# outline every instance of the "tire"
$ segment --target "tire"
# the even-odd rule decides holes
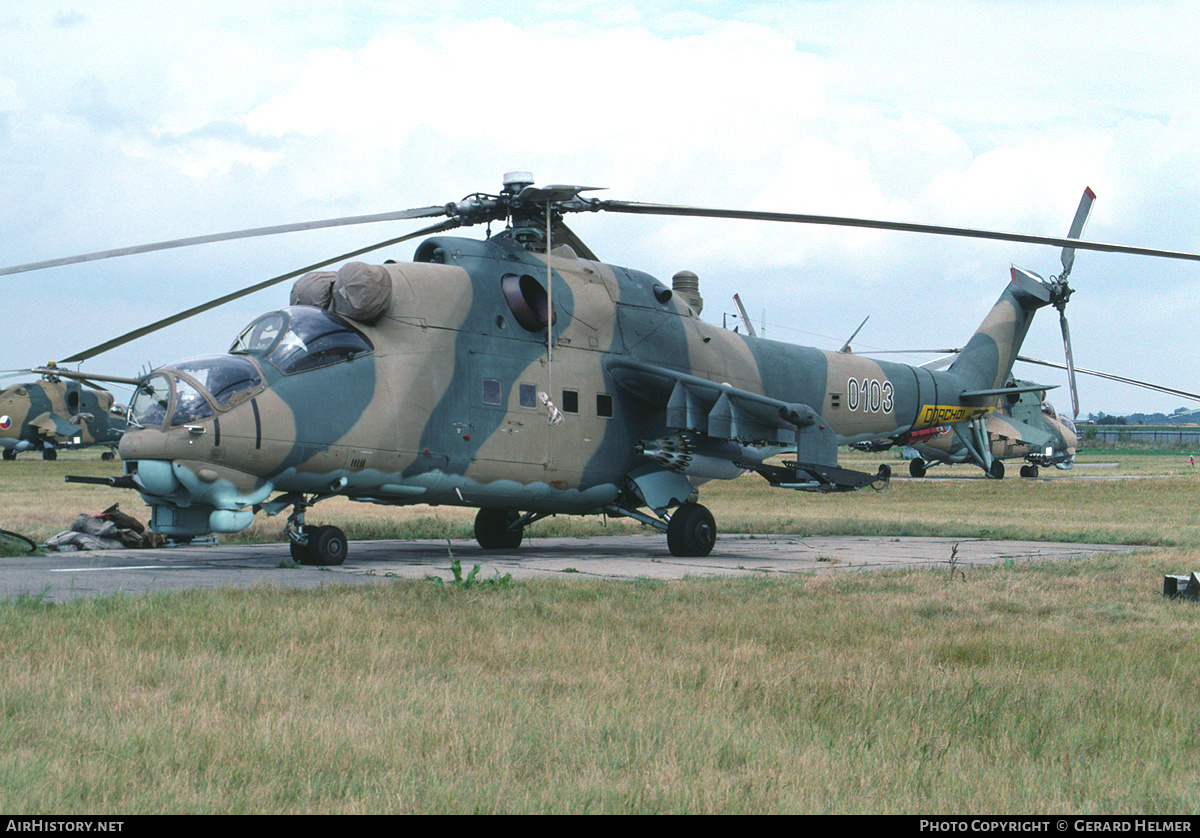
[[[910,475],[915,478],[921,478],[926,476],[927,467],[924,461],[918,458],[915,458],[910,461],[909,468]]]
[[[335,526],[319,526],[310,534],[308,548],[312,565],[320,566],[334,566],[343,564],[348,552],[348,543],[344,532]]]
[[[15,450],[5,448],[3,451],[2,458],[6,461],[11,461],[16,459],[17,454]]]
[[[42,454],[43,459],[47,461],[53,461],[57,459],[57,453],[56,449],[52,448],[46,448],[48,449],[43,449]]]
[[[1005,472],[1005,468],[1002,460],[994,459],[987,473],[989,478],[1000,480],[1004,478]]]
[[[481,548],[489,550],[514,549],[519,547],[523,539],[523,527],[510,530],[510,526],[521,517],[516,510],[493,509],[481,508],[477,514],[474,526],[475,537]]]
[[[289,539],[289,544],[292,560],[303,565],[315,564],[311,548],[315,528],[306,525],[301,528],[305,536],[309,539],[308,543],[303,545]]]
[[[668,522],[667,537],[668,546],[672,555],[679,557],[701,557],[709,555],[714,547],[717,533],[715,521],[710,511],[704,506],[693,503],[684,503],[677,509]]]

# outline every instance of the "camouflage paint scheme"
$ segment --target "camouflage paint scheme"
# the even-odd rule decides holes
[[[991,477],[1003,478],[1003,465],[995,465],[1006,459],[1024,459],[1030,464],[1022,467],[1021,476],[1035,477],[1039,466],[1053,465],[1061,469],[1070,469],[1076,452],[1077,433],[1070,419],[1056,413],[1042,391],[997,398],[997,410],[982,418],[982,428],[976,428],[977,421],[968,424],[941,428],[936,436],[906,443],[905,456],[913,456],[917,465],[910,465],[910,471],[916,476],[922,476],[928,464],[973,462]],[[1030,383],[1017,381],[1014,385],[1021,386]]]
[[[83,387],[78,382],[55,379],[44,379],[36,382],[15,384],[0,390],[0,444],[4,459],[14,459],[18,452],[40,450],[46,459],[54,459],[56,448],[67,445],[74,447],[97,444],[115,448],[126,426],[121,409],[113,414],[114,397],[110,392]]]
[[[816,491],[849,490],[887,478],[837,470],[837,446],[971,419],[992,411],[1036,309],[1046,304],[1011,282],[952,367],[941,372],[741,335],[700,321],[684,297],[645,273],[579,258],[567,247],[546,254],[527,248],[507,231],[484,241],[441,236],[422,242],[412,263],[384,263],[393,291],[389,309],[370,323],[352,323],[374,350],[286,376],[264,357],[241,355],[258,367],[261,381],[219,404],[198,380],[170,365],[157,373],[172,386],[160,420],[129,431],[120,442],[128,486],[138,489],[154,508],[154,529],[178,537],[241,530],[259,508],[272,514],[335,494],[381,504],[447,504],[526,512],[526,518],[558,513],[629,515],[664,529],[671,509],[693,504],[703,481],[757,471],[774,485]],[[204,394],[210,416],[194,421],[172,420],[184,380]],[[549,267],[554,320],[548,348],[544,298]],[[797,464],[763,466],[765,458],[790,451]],[[521,294],[505,296],[506,275]],[[541,323],[528,324],[542,305]]]

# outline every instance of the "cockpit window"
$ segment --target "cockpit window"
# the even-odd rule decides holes
[[[138,387],[129,406],[129,419],[135,426],[147,428],[161,426],[166,419],[171,393],[169,380],[160,373],[152,376]]]
[[[175,405],[171,417],[170,425],[175,426],[204,419],[213,416],[214,410],[195,386],[183,378],[175,378],[176,394]]]
[[[285,327],[287,321],[283,312],[273,312],[257,319],[241,334],[229,350],[231,354],[249,354],[263,356],[272,347]]]
[[[368,339],[345,319],[334,313],[308,306],[297,306],[264,315],[249,326],[235,342],[230,352],[234,354],[247,354],[263,357],[282,372],[288,375],[338,363],[373,351],[373,346]]]
[[[185,373],[198,381],[211,395],[218,406],[225,406],[238,393],[258,387],[261,383],[261,377],[257,368],[248,359],[226,356],[203,356],[197,358],[171,364],[171,368]]]

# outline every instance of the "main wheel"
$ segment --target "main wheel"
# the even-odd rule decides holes
[[[344,532],[335,526],[319,526],[310,534],[308,548],[312,565],[327,566],[342,565],[348,553],[348,543]]]
[[[998,459],[994,459],[987,473],[989,478],[1000,480],[998,479],[1003,479],[1005,472],[1005,467],[1002,460]]]
[[[520,514],[515,510],[481,508],[477,514],[474,526],[475,537],[482,549],[517,549],[523,540],[523,527],[509,528],[520,518]]]
[[[925,476],[927,471],[927,467],[924,461],[919,458],[915,458],[910,461],[909,467],[910,475],[915,478],[921,478]]]
[[[2,456],[3,460],[11,461],[16,459],[17,454],[16,450],[4,448]]]
[[[715,521],[710,511],[704,506],[693,503],[685,503],[678,507],[668,522],[667,537],[668,546],[672,555],[680,557],[706,557],[714,547],[717,533]]]
[[[52,448],[43,449],[42,454],[43,459],[47,461],[53,461],[57,459],[57,453],[56,449]]]

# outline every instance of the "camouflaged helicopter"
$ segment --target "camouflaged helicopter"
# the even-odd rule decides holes
[[[1051,304],[1062,310],[1072,292],[1064,275],[1046,280],[1018,268],[953,364],[943,372],[741,335],[699,320],[702,302],[695,274],[677,274],[671,287],[640,271],[602,263],[562,221],[566,213],[594,211],[840,225],[973,237],[1192,259],[1200,256],[1066,239],[834,217],[673,206],[586,198],[584,186],[537,187],[529,173],[509,173],[500,194],[477,194],[444,206],[200,237],[5,269],[2,273],[210,241],[369,221],[445,217],[431,227],[265,281],[66,359],[79,360],[202,310],[299,275],[289,306],[262,315],[237,336],[228,353],[191,358],[157,369],[143,379],[130,405],[130,428],[120,441],[125,473],[102,482],[139,491],[152,508],[152,529],[177,539],[242,530],[260,510],[271,516],[290,510],[284,528],[297,561],[338,565],[347,555],[346,537],[337,527],[309,525],[305,515],[314,504],[334,495],[380,505],[443,504],[478,508],[474,532],[482,548],[515,549],[529,524],[555,514],[627,516],[663,531],[673,555],[707,556],[718,537],[714,517],[698,500],[701,484],[754,471],[774,487],[814,493],[886,487],[891,471],[858,472],[838,467],[837,446],[973,420],[992,411],[999,397],[1028,391],[1006,382],[1036,310]],[[352,260],[364,252],[423,236],[411,262],[370,265]],[[504,228],[482,240],[441,235],[453,228],[503,222]]]
[[[111,460],[126,426],[125,410],[108,390],[85,380],[90,386],[85,386],[78,380],[65,380],[62,372],[52,367],[25,371],[42,375],[40,380],[9,385],[0,390],[0,451],[4,460],[14,460],[21,451],[40,451],[44,460],[56,460],[58,449],[103,446],[109,448],[100,455],[105,460]],[[136,384],[131,378],[124,383]]]
[[[994,411],[967,422],[909,431],[894,438],[855,443],[851,446],[862,451],[878,452],[894,446],[902,446],[904,457],[909,458],[909,474],[917,478],[924,477],[931,465],[969,463],[979,466],[988,478],[1001,479],[1005,476],[1005,459],[1020,459],[1025,461],[1020,470],[1020,477],[1033,478],[1038,476],[1040,467],[1054,466],[1064,470],[1071,467],[1076,452],[1077,432],[1072,419],[1056,412],[1045,396],[1045,384],[1041,391],[1025,389],[1036,385],[1029,381],[1010,380],[1009,386],[1021,391],[996,397]]]

